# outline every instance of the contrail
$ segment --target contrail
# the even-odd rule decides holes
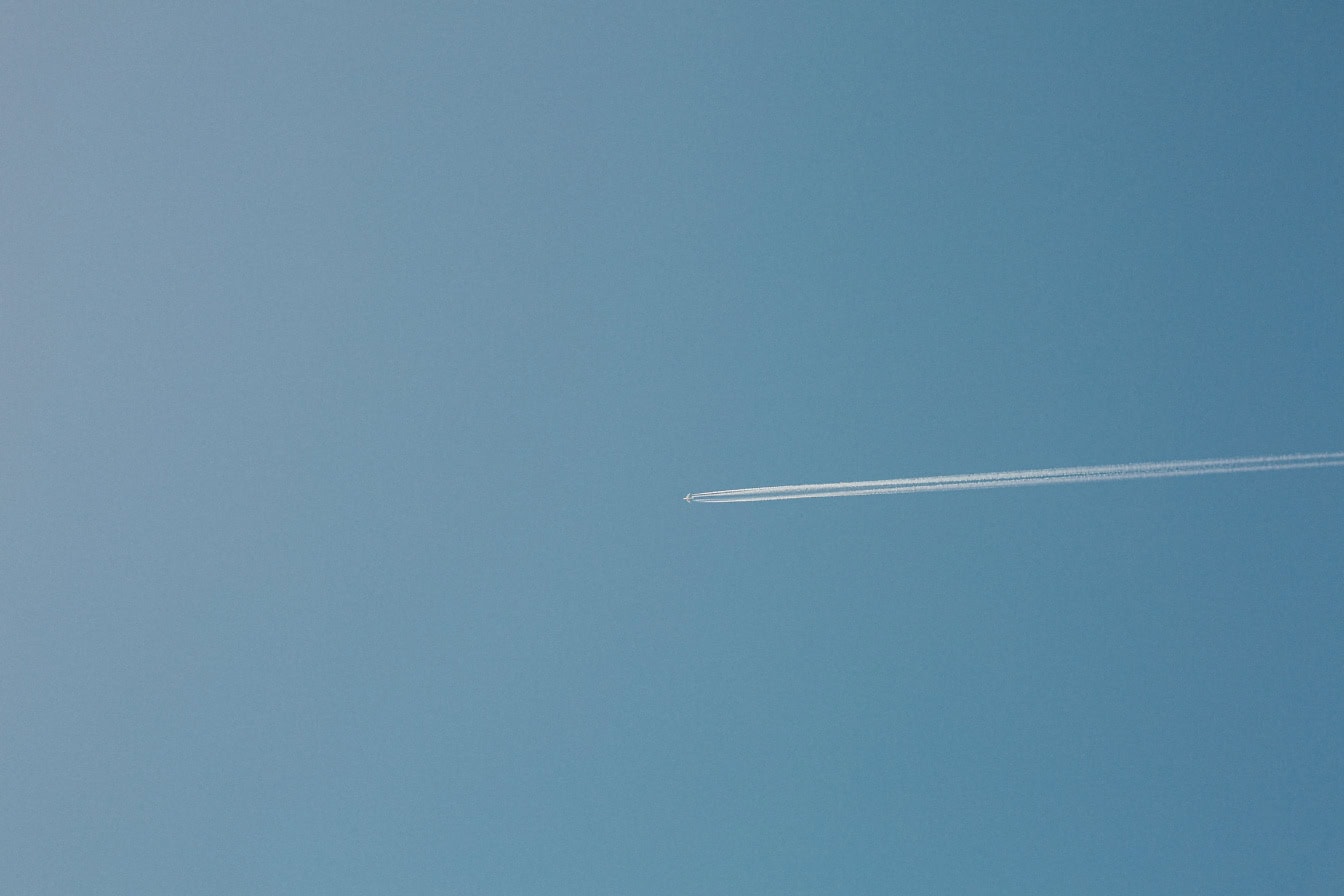
[[[1344,466],[1344,452],[1320,453],[1070,467],[896,479],[748,488],[695,493],[685,496],[687,501],[705,503],[727,503],[910,493],[930,491],[952,491],[1061,483],[1101,482],[1105,481]]]

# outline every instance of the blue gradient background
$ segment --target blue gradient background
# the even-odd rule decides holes
[[[1344,448],[1344,11],[1330,3],[701,3],[191,4],[10,2],[0,8],[0,867],[13,893],[936,894],[1337,893],[1344,889],[1344,477],[1336,470],[760,505],[686,506],[682,494],[715,488]]]

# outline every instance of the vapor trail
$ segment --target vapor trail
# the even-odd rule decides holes
[[[1320,453],[1071,467],[879,480],[733,489],[689,494],[685,500],[704,503],[728,503],[907,493],[931,491],[954,491],[1070,482],[1074,483],[1297,469],[1344,465],[1344,452]]]

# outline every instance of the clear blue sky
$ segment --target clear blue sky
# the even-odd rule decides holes
[[[714,488],[1344,448],[1344,11],[1335,3],[594,3],[1,3],[0,20],[0,872],[10,893],[929,894],[1340,893],[1344,884],[1344,470],[758,505],[687,506],[682,494]]]

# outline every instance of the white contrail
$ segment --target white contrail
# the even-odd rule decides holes
[[[1072,482],[1091,482],[1326,467],[1344,465],[1344,452],[1319,453],[1181,461],[1150,462],[1112,465],[1071,467],[896,479],[734,489],[689,494],[686,501],[708,503],[729,503],[851,496],[894,494],[930,491],[949,491]]]

